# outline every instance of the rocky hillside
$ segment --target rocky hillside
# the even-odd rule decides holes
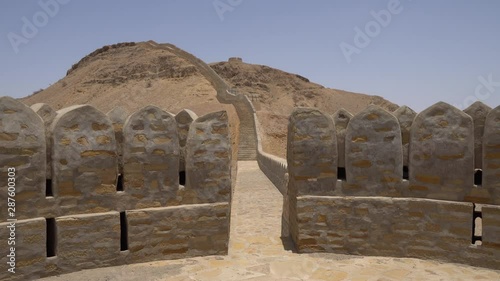
[[[390,111],[396,110],[398,106],[380,97],[326,88],[318,84],[310,82],[307,78],[262,65],[247,64],[238,58],[232,58],[227,62],[212,63],[211,67],[234,88],[239,92],[248,94],[251,98],[258,113],[259,120],[265,132],[264,141],[264,149],[285,158],[287,126],[288,118],[294,107],[315,107],[327,113],[333,114],[342,107],[354,114],[365,108],[370,104],[376,104]]]
[[[58,109],[75,104],[91,104],[106,112],[119,105],[131,112],[149,104],[155,105],[175,114],[185,108],[189,108],[201,115],[216,110],[227,109],[232,111],[232,106],[220,104],[216,98],[216,92],[211,85],[198,70],[195,66],[166,49],[156,48],[146,42],[140,43],[124,43],[103,47],[91,53],[72,66],[68,71],[66,76],[46,89],[36,94],[23,99],[25,103],[30,104],[44,102]]]
[[[105,46],[92,52],[76,63],[68,70],[67,75],[43,91],[22,99],[28,105],[41,102],[49,104],[57,110],[75,104],[91,104],[105,113],[116,106],[120,106],[131,112],[150,104],[155,105],[174,114],[185,108],[189,108],[199,115],[223,109],[228,111],[233,129],[233,139],[237,141],[237,129],[239,121],[233,106],[219,103],[213,83],[206,78],[198,65],[193,64],[167,46],[150,42],[135,43],[131,42]],[[397,106],[379,97],[325,88],[301,76],[265,66],[247,64],[238,59],[230,59],[229,61],[210,64],[211,68],[238,92],[250,95],[258,111],[259,119],[265,131],[264,142],[264,150],[280,156],[285,156],[287,118],[295,106],[313,106],[332,114],[341,107],[355,113],[373,102],[393,111]]]

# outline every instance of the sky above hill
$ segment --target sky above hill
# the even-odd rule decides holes
[[[245,62],[266,65],[304,76],[326,87],[381,96],[400,105],[407,104],[418,112],[439,101],[444,101],[463,109],[478,99],[493,107],[500,105],[500,0],[469,1],[461,0],[399,0],[344,1],[320,0],[315,1],[279,0],[212,0],[200,1],[190,0],[112,1],[90,0],[35,0],[15,1],[0,1],[0,96],[6,95],[16,97],[26,96],[63,78],[69,68],[83,57],[101,46],[122,42],[154,40],[159,43],[172,43],[209,63],[223,61],[233,56],[242,57]]]

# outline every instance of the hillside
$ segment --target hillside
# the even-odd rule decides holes
[[[157,44],[151,41],[136,43],[122,43],[100,48],[83,58],[68,70],[67,75],[43,91],[21,99],[28,105],[42,102],[50,105],[57,110],[75,104],[91,104],[105,113],[116,106],[120,106],[131,112],[150,104],[157,106],[174,114],[185,108],[189,108],[199,115],[219,110],[227,110],[230,118],[233,142],[237,142],[239,120],[233,105],[220,103],[217,99],[216,84],[206,73],[209,68],[203,63],[195,63],[180,52],[173,49],[167,44]],[[295,106],[313,106],[332,114],[341,107],[355,113],[373,102],[393,111],[397,106],[379,97],[325,88],[300,76],[265,66],[247,64],[235,58],[229,61],[210,64],[211,68],[238,92],[247,94],[251,97],[258,112],[258,116],[264,130],[264,150],[284,158],[286,145],[286,134],[287,118]]]
[[[220,104],[217,100],[215,91],[209,81],[205,79],[194,65],[165,49],[156,48],[144,42],[142,43],[124,43],[104,47],[95,51],[72,66],[65,77],[41,92],[23,99],[24,102],[30,105],[35,103],[44,102],[57,109],[76,104],[90,104],[105,112],[119,105],[131,112],[147,105],[152,104],[175,114],[185,108],[191,109],[199,115],[222,109],[232,110],[232,106]]]
[[[267,151],[282,157],[286,157],[286,139],[288,118],[294,107],[315,107],[331,115],[342,107],[354,114],[364,109],[370,104],[376,104],[390,111],[396,110],[398,106],[380,97],[326,88],[318,84],[310,82],[307,78],[262,65],[247,64],[238,58],[233,58],[226,62],[222,62],[210,64],[211,67],[237,91],[249,95],[255,106],[259,120],[265,132],[263,148]]]

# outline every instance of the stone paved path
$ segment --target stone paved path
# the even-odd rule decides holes
[[[155,262],[83,271],[56,277],[47,278],[43,280],[70,280],[74,281],[93,280],[140,280],[213,281],[234,280],[263,281],[294,280],[464,280],[500,280],[500,271],[472,267],[463,265],[413,259],[366,257],[350,256],[331,254],[321,254],[301,255],[286,251],[280,238],[282,198],[279,192],[259,169],[255,161],[238,162],[239,167],[237,183],[233,199],[229,255],[193,258],[179,260]]]

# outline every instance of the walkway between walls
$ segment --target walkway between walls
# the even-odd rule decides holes
[[[177,260],[163,261],[81,271],[57,277],[46,278],[41,280],[70,280],[74,281],[93,280],[136,280],[147,281],[152,280],[201,281],[231,281],[238,280],[261,281],[308,280],[465,280],[500,280],[500,271],[478,268],[462,265],[412,259],[349,256],[332,254],[297,254],[285,249],[280,238],[281,226],[282,195],[261,171],[256,161],[240,161],[238,165],[238,177],[232,203],[231,230],[228,255],[192,258]]]

